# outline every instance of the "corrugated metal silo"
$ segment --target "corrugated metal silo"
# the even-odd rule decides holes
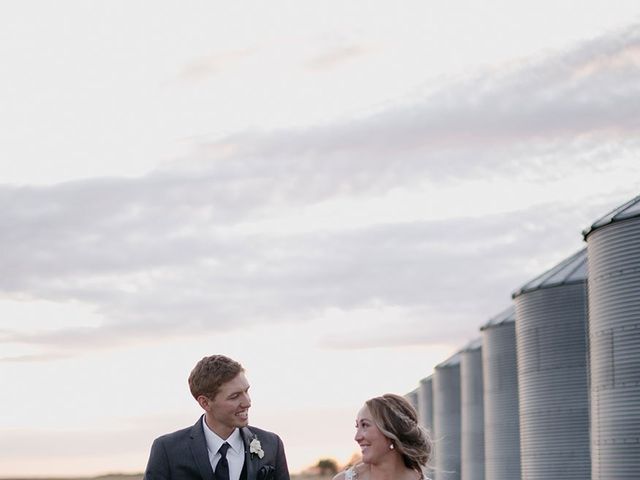
[[[444,362],[436,366],[433,376],[433,389],[434,411],[433,415],[434,425],[435,453],[435,472],[438,480],[460,480],[460,471],[461,449],[460,438],[461,432],[460,387],[460,355],[456,354]]]
[[[461,386],[461,480],[484,480],[485,476],[484,449],[484,419],[482,349],[482,339],[477,339],[465,347],[461,352],[460,370]]]
[[[484,396],[485,445],[485,480],[517,480],[521,479],[520,461],[519,414],[516,344],[515,335],[515,308],[512,306],[481,327],[483,343],[482,351]]]
[[[418,389],[418,415],[420,424],[426,429],[430,437],[433,438],[433,380],[432,375],[421,380]],[[428,466],[425,472],[428,478],[435,479],[435,474],[431,468]],[[433,459],[428,463],[433,464]]]
[[[592,480],[640,479],[640,195],[596,222],[582,234],[587,242],[589,277],[588,286],[589,310],[591,441]]]
[[[433,383],[432,376],[421,379],[418,391],[418,415],[420,423],[423,426],[430,432],[433,428]]]
[[[516,310],[516,333],[518,364],[520,439],[522,478],[526,480],[590,479],[588,380],[587,369],[587,299],[586,295],[587,251],[583,249],[523,286],[513,294]]]
[[[404,396],[415,409],[418,410],[418,390],[417,388],[412,391],[404,395]]]

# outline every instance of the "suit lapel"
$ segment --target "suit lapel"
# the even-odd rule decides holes
[[[247,426],[240,429],[242,438],[244,443],[245,457],[245,463],[246,471],[247,475],[246,480],[255,480],[256,476],[256,466],[252,460],[250,452],[250,442],[255,436],[251,430]]]
[[[214,475],[209,458],[203,429],[202,416],[191,429],[190,434],[191,441],[190,446],[196,464],[203,480],[214,480]]]

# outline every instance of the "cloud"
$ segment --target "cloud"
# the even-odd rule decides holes
[[[79,350],[245,327],[262,323],[303,321],[320,316],[329,309],[348,311],[379,305],[404,308],[394,342],[405,343],[418,321],[431,312],[473,329],[496,311],[515,287],[541,272],[528,259],[571,254],[580,247],[580,231],[612,202],[607,185],[585,196],[555,203],[533,197],[530,209],[457,216],[447,219],[380,220],[375,209],[392,191],[421,191],[420,202],[438,205],[442,197],[425,195],[424,185],[444,184],[465,187],[476,179],[523,178],[531,182],[570,182],[577,172],[596,172],[609,168],[626,169],[624,178],[635,178],[640,171],[635,160],[639,148],[640,100],[639,30],[635,27],[587,43],[574,50],[501,72],[465,79],[446,86],[417,105],[391,107],[374,115],[345,123],[266,133],[244,132],[195,150],[191,169],[175,166],[138,178],[98,178],[41,187],[0,186],[0,295],[63,301],[73,300],[92,305],[104,322],[98,326],[66,327],[60,324],[42,331],[3,331],[0,342],[31,345],[43,350],[23,356],[7,357],[2,361],[22,361]],[[341,202],[356,198],[362,202],[362,224],[288,232],[247,228],[269,219],[277,224],[284,212],[295,212],[306,224],[321,223],[321,218],[304,218],[310,206],[336,203],[330,217],[339,216]],[[439,339],[459,339],[464,329],[452,325]],[[363,344],[378,345],[383,337],[375,331]],[[473,206],[477,189],[464,200]],[[340,347],[340,342],[327,337],[326,344]],[[415,204],[404,203],[398,209],[416,208]]]
[[[583,44],[569,51],[481,73],[448,83],[424,99],[412,99],[409,104],[387,108],[373,115],[330,125],[271,132],[246,132],[231,136],[206,146],[194,154],[194,162],[206,170],[230,177],[249,171],[256,186],[277,188],[281,196],[306,201],[314,201],[343,192],[355,193],[370,190],[389,189],[401,182],[410,182],[426,177],[433,179],[469,178],[483,174],[504,175],[538,170],[540,162],[550,167],[560,158],[578,165],[581,157],[604,144],[612,145],[619,152],[630,149],[637,152],[640,127],[640,65],[637,52],[640,48],[640,26],[634,26]]]
[[[579,228],[554,232],[560,225],[569,224],[581,207],[573,204],[562,208],[552,205],[527,211],[486,217],[373,225],[353,230],[317,232],[290,235],[264,234],[248,236],[214,228],[216,223],[193,224],[192,233],[174,241],[156,235],[155,217],[141,218],[126,229],[108,228],[103,232],[92,223],[84,234],[81,226],[76,226],[75,234],[64,234],[64,241],[55,241],[55,235],[44,235],[51,243],[40,243],[38,234],[32,243],[26,233],[17,244],[21,253],[5,251],[9,258],[30,252],[33,258],[23,263],[15,263],[11,274],[4,281],[4,290],[60,301],[72,299],[93,305],[105,322],[98,326],[61,328],[26,332],[4,331],[0,342],[30,345],[60,351],[106,348],[120,344],[196,335],[205,332],[221,332],[253,324],[301,321],[317,318],[329,309],[351,310],[376,306],[403,306],[407,317],[396,325],[399,336],[409,336],[424,311],[436,311],[441,319],[480,321],[491,314],[525,278],[522,258],[544,255],[546,249],[580,244]],[[104,211],[99,224],[109,225],[122,217],[116,208],[110,216]],[[185,226],[194,221],[193,214],[178,204]],[[456,327],[437,339],[458,335],[464,329]],[[96,239],[87,243],[85,236],[90,232]],[[174,218],[176,213],[169,208],[165,216]],[[37,359],[37,355],[13,360]]]
[[[307,64],[308,68],[321,71],[333,69],[343,64],[351,61],[370,52],[372,48],[358,45],[349,45],[347,46],[340,46],[323,53],[310,60]]]
[[[46,353],[44,354],[20,355],[12,356],[0,357],[0,363],[20,363],[43,362],[62,360],[66,359],[72,356],[67,354],[53,353]],[[8,339],[0,340],[0,344],[1,343],[8,340],[14,342],[16,341],[16,337],[14,335],[13,338]]]
[[[220,52],[204,57],[198,59],[185,66],[179,75],[180,79],[188,81],[198,81],[221,73],[236,65],[242,60],[256,53],[256,49],[247,48],[230,51]]]

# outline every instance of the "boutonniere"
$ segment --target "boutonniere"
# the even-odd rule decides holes
[[[257,455],[261,460],[264,456],[264,452],[262,448],[261,444],[257,437],[254,437],[251,441],[249,447],[250,451],[250,455],[251,454]]]

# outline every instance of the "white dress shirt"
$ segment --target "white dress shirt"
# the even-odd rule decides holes
[[[240,480],[240,477],[244,463],[245,456],[244,453],[244,444],[239,430],[237,427],[226,440],[220,437],[208,427],[203,415],[203,428],[210,462],[214,473],[218,462],[222,456],[218,452],[223,443],[227,443],[231,446],[227,451],[226,457],[229,465],[229,480]]]

